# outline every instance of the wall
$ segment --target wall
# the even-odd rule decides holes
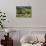
[[[1,10],[6,12],[7,18],[9,22],[8,21],[6,25],[7,27],[46,27],[46,6],[45,5],[46,4],[46,0],[43,1],[43,0],[25,0],[25,2],[32,2],[32,18],[16,18],[16,5],[18,5],[16,2],[20,2],[21,1],[22,2],[23,1],[24,2],[23,0],[22,1],[21,0],[18,1],[18,0],[0,0],[0,8]],[[30,3],[27,3],[25,5],[30,5]],[[19,5],[21,4],[21,5],[24,5],[24,4],[21,4],[21,3]]]

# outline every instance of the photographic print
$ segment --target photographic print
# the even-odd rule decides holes
[[[16,17],[32,17],[32,6],[16,6]]]

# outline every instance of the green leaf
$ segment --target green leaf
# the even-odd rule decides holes
[[[1,11],[0,13],[2,13]]]
[[[5,13],[4,14],[5,16]]]
[[[4,16],[2,17],[7,17],[5,16]]]

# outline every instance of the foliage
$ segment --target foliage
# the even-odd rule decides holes
[[[16,17],[32,17],[32,9],[30,8],[26,9],[28,8],[23,8],[19,9],[16,9]]]
[[[6,16],[4,12],[0,11],[0,27],[3,28],[4,27],[4,23],[6,19]]]

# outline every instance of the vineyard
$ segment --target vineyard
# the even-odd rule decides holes
[[[16,17],[32,17],[32,8],[30,7],[17,7],[16,10]]]

